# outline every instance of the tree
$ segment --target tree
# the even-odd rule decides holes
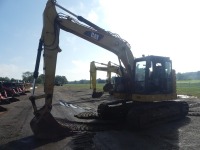
[[[63,81],[66,85],[68,82],[68,81],[66,77],[64,76],[62,76]]]
[[[41,84],[45,83],[44,82],[44,74],[40,74],[42,75],[39,75],[36,81],[36,83]]]
[[[32,72],[26,71],[28,72],[24,72],[22,75],[22,78],[24,82],[33,82],[34,77],[33,76],[33,72]],[[63,84],[67,84],[68,82],[68,81],[65,76],[56,75],[55,78],[55,83]],[[40,74],[36,80],[36,83],[39,84],[43,84],[44,82],[44,77],[45,75],[44,74]]]
[[[10,81],[13,82],[14,82],[19,81],[13,78],[12,77]]]
[[[183,80],[184,77],[183,76],[181,73],[177,73],[176,75],[176,79],[179,80]]]
[[[28,71],[26,73],[25,71],[22,75],[22,80],[26,82],[32,82],[34,78],[33,75],[33,73]]]
[[[200,80],[200,71],[198,71],[197,74],[197,79]]]
[[[90,82],[87,80],[83,79],[79,81],[79,84],[88,84]]]
[[[99,83],[106,83],[106,81],[99,78],[99,79],[96,80],[98,84]]]
[[[60,85],[67,84],[68,82],[65,76],[56,75],[55,78],[55,84]]]
[[[0,77],[0,81],[6,81],[7,82],[11,80],[7,77]]]

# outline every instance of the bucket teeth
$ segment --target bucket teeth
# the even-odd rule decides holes
[[[70,129],[64,126],[63,126],[56,121],[51,114],[52,113],[46,113],[42,115],[36,117],[36,116],[31,120],[30,125],[33,132],[36,137],[40,139],[56,139],[61,137],[65,137],[71,135],[71,133],[72,133]]]

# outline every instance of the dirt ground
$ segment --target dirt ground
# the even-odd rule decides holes
[[[73,116],[83,112],[95,112],[98,105],[102,102],[111,99],[108,94],[104,94],[101,98],[95,99],[91,98],[92,91],[89,89],[73,89],[63,86],[55,86],[52,113],[54,117],[73,122],[73,127],[79,128],[83,131],[78,131],[73,134],[61,139],[53,140],[39,140],[34,137],[29,124],[34,115],[33,112],[32,106],[28,98],[31,94],[24,95],[19,97],[19,101],[13,102],[13,103],[0,106],[8,110],[4,112],[0,112],[0,149],[18,150],[29,149],[34,149],[38,150],[43,149],[53,150],[58,149],[64,150],[65,149],[82,149],[113,150],[130,150],[134,149],[139,150],[156,150],[165,149],[169,150],[180,149],[199,149],[200,147],[200,105],[200,99],[192,98],[181,99],[188,102],[190,106],[190,110],[188,115],[185,119],[171,122],[156,126],[140,131],[127,129],[122,127],[118,129],[119,124],[110,122],[109,127],[102,123],[97,124],[95,128],[84,124],[84,123],[91,124],[95,119],[79,119]],[[38,107],[42,106],[45,100],[38,100],[37,103]],[[37,95],[41,94],[43,90],[42,88],[37,88],[36,91]],[[91,127],[91,131],[87,129]]]

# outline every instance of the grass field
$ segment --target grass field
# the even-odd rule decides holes
[[[185,80],[181,81],[177,81],[177,94],[182,95],[196,96],[196,97],[200,98],[200,80]]]
[[[76,89],[90,89],[90,84],[68,84],[64,85],[70,88],[72,88],[72,87]],[[105,84],[103,83],[99,84],[96,85],[97,90],[102,91],[103,87]]]
[[[177,81],[177,94],[180,95],[184,95],[195,96],[199,98],[200,98],[200,80],[184,80],[182,81]],[[78,89],[88,89],[86,88],[90,89],[90,85],[88,84],[68,84],[64,86],[72,87]],[[104,84],[97,84],[97,90],[102,91],[103,87]]]

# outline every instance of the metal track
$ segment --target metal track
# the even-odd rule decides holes
[[[183,118],[184,117],[188,114],[189,107],[187,103],[182,101],[173,101],[153,102],[132,102],[128,101],[126,102],[118,101],[120,102],[115,101],[117,102],[107,103],[102,103],[98,108],[98,114],[100,118],[105,119],[121,119],[125,122],[126,120],[127,125],[132,128],[146,128],[158,123],[163,123]]]
[[[157,124],[161,124],[172,121],[180,119],[185,117],[188,113],[189,106],[188,105],[186,102],[177,101],[167,101],[165,102],[151,103],[143,105],[137,106],[137,105],[132,108],[127,115],[127,121],[129,126],[135,128],[145,128],[150,127]]]
[[[74,150],[94,150],[96,149],[93,141],[93,137],[95,136],[95,133],[84,132],[82,133],[78,133],[77,135],[73,136],[71,141],[69,145],[70,145],[70,147]]]
[[[97,113],[93,112],[84,112],[80,113],[76,115],[73,115],[76,117],[80,119],[98,119],[99,118]]]
[[[93,132],[109,130],[113,129],[117,129],[116,130],[121,128],[120,124],[117,124],[116,126],[116,122],[105,122],[107,121],[99,122],[89,122],[91,123],[80,122],[70,121],[66,119],[55,118],[58,123],[65,127],[66,127],[73,132],[85,131],[89,131]]]
[[[190,107],[189,111],[188,116],[195,116],[199,117],[200,115],[200,103],[193,103],[189,105],[189,109]],[[198,109],[198,110],[195,109],[199,108]]]
[[[116,102],[103,103],[99,105],[98,110],[98,114],[94,112],[83,112],[79,114],[75,115],[75,117],[82,119],[90,119],[101,120],[94,122],[90,123],[78,122],[74,122],[62,119],[57,120],[62,124],[68,128],[73,131],[99,131],[113,129],[119,129],[125,126],[127,126],[133,129],[146,128],[156,124],[164,123],[175,120],[183,118],[188,114],[189,107],[187,103],[182,101],[174,101],[154,102],[150,102],[142,103],[144,102],[120,101],[114,101]]]
[[[189,111],[188,116],[195,116],[200,117],[200,111],[195,111],[197,112],[190,112]]]

